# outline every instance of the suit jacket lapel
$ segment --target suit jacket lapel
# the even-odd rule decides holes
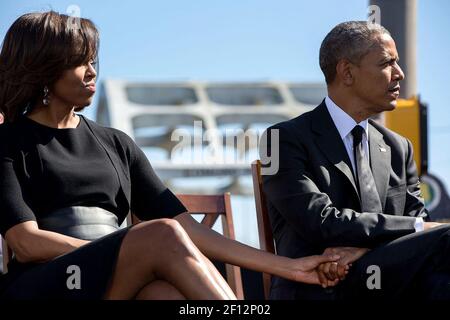
[[[316,141],[321,150],[332,164],[340,171],[344,174],[352,185],[355,193],[359,200],[359,196],[350,160],[344,144],[339,134],[327,109],[324,100],[314,111],[312,126],[313,131],[319,134]]]
[[[382,206],[384,211],[386,199],[386,194],[388,186],[391,164],[391,151],[389,146],[383,141],[383,136],[375,127],[371,125],[369,120],[369,134],[370,162],[373,175]]]

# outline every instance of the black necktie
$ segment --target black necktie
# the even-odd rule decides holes
[[[372,212],[381,213],[382,209],[381,204],[372,173],[369,165],[368,158],[365,157],[362,139],[364,131],[363,127],[356,125],[351,132],[353,136],[353,146],[356,174],[356,180],[358,184],[361,203],[361,208],[362,212]]]

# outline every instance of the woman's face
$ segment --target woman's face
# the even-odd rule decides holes
[[[64,71],[63,75],[56,81],[50,91],[50,103],[55,103],[57,102],[72,106],[81,107],[79,108],[85,107],[91,104],[96,88],[95,82],[96,78],[96,72],[94,68],[95,62],[91,60],[89,63]]]

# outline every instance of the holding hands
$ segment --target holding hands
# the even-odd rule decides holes
[[[369,250],[368,248],[348,247],[332,247],[326,249],[322,255],[331,255],[340,257],[338,260],[325,262],[319,265],[317,269],[317,273],[319,278],[320,285],[325,288],[331,285],[336,285],[340,281],[344,280],[353,262],[357,260],[363,256]]]
[[[315,255],[294,259],[291,260],[286,274],[281,275],[285,278],[293,281],[319,285],[325,288],[334,286],[340,281],[344,280],[353,262],[357,260],[366,253],[369,249],[365,248],[349,247],[332,247],[326,249],[322,255]]]
[[[340,279],[336,279],[328,281],[322,282],[319,269],[321,265],[336,263],[342,258],[336,254],[324,254],[322,255],[315,255],[294,259],[292,261],[289,267],[288,272],[284,277],[287,279],[298,282],[301,282],[309,284],[320,284],[325,287],[332,286],[336,285]]]

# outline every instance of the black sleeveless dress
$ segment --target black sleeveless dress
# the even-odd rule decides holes
[[[3,237],[8,229],[19,223],[27,221],[40,221],[50,213],[61,208],[76,206],[99,207],[109,211],[117,216],[119,224],[123,222],[130,209],[142,220],[149,220],[157,218],[172,218],[186,210],[173,193],[165,187],[155,174],[145,155],[127,135],[115,129],[101,127],[80,115],[80,123],[76,128],[64,129],[51,128],[40,124],[24,116],[15,122],[0,125],[0,231]],[[101,299],[104,295],[113,271],[121,243],[129,228],[123,228],[66,254],[44,263],[20,263],[14,259],[8,264],[8,273],[1,276],[0,297],[4,299],[37,299],[41,298],[72,299]],[[94,126],[111,141],[109,152],[117,152],[125,164],[131,190],[124,190],[117,167],[105,147],[92,130]],[[72,275],[70,265],[79,267],[81,288],[68,287],[68,278]]]

